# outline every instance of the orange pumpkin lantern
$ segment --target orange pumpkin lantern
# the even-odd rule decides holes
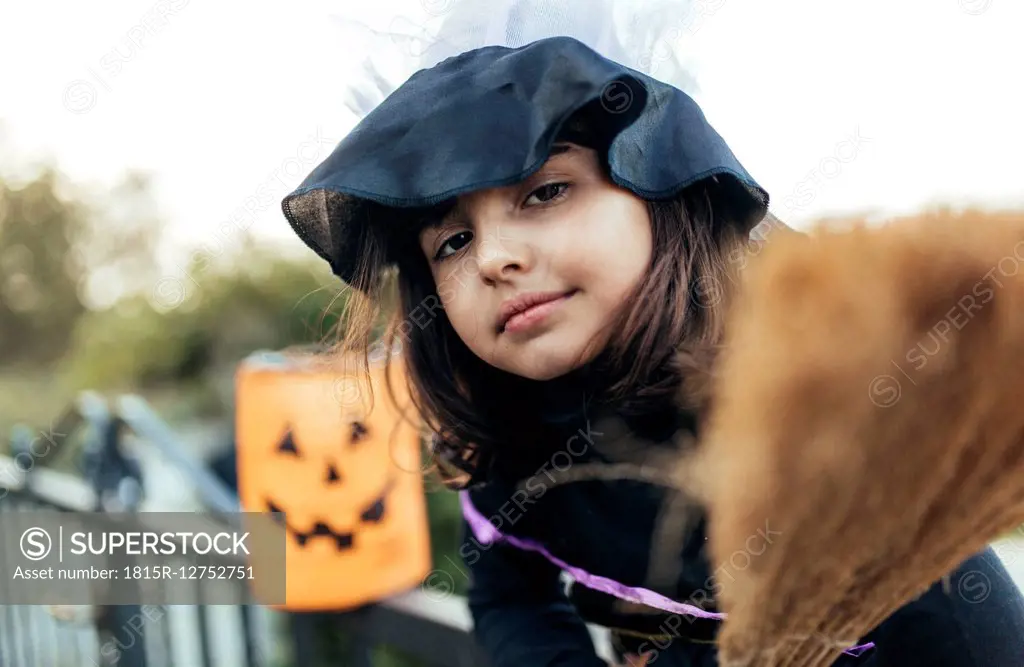
[[[285,604],[269,606],[289,610],[344,610],[417,586],[431,568],[428,527],[420,467],[420,432],[409,416],[413,413],[401,360],[371,366],[372,408],[367,386],[359,374],[342,375],[309,358],[259,355],[248,358],[236,373],[236,427],[239,493],[243,510],[279,513],[287,534]],[[398,404],[389,400],[383,373],[390,372]]]

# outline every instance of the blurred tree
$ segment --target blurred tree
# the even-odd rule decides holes
[[[155,198],[152,177],[148,174],[133,170],[127,172],[117,184],[102,195],[102,200],[95,205],[96,210],[71,253],[83,267],[84,273],[80,293],[85,305],[91,309],[106,307],[137,290],[145,289],[158,278],[159,264],[154,260],[163,229],[163,221]]]
[[[250,240],[240,240],[235,251],[242,259],[203,268],[189,267],[176,293],[182,297],[171,304],[161,303],[150,294],[124,298],[111,307],[86,313],[75,334],[66,368],[76,386],[103,389],[126,389],[134,391],[172,385],[200,387],[218,404],[208,406],[216,414],[226,409],[230,400],[234,370],[238,362],[256,349],[279,349],[288,346],[323,342],[336,322],[345,299],[338,298],[339,284],[316,258],[300,261],[283,259],[271,247],[259,246]]]
[[[92,304],[109,303],[124,295],[130,286],[146,284],[146,277],[156,272],[153,254],[161,231],[148,176],[131,171],[110,191],[91,190],[89,196],[72,184],[52,165],[43,165],[30,179],[20,181],[12,176],[0,177],[0,366],[46,364],[64,355],[76,324]]]
[[[76,323],[85,310],[77,289],[85,268],[71,260],[71,250],[79,240],[88,223],[88,211],[82,203],[59,196],[60,176],[53,168],[45,168],[36,178],[18,188],[0,179],[0,364],[49,361],[64,350]]]

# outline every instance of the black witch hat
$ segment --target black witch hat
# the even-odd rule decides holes
[[[557,34],[514,46],[486,45],[456,53],[414,73],[366,114],[361,121],[282,203],[284,214],[302,240],[328,262],[336,275],[351,283],[357,260],[365,249],[371,224],[397,230],[404,212],[428,207],[474,190],[513,184],[528,177],[545,163],[556,137],[573,139],[571,119],[584,118],[590,144],[596,144],[612,181],[645,199],[668,199],[701,179],[715,178],[726,187],[715,188],[722,200],[711,205],[748,233],[767,213],[768,195],[748,173],[690,95],[672,85],[612,59],[573,36]],[[540,0],[511,0],[511,9]],[[587,1],[593,12],[601,2]],[[514,33],[523,41],[523,30]]]

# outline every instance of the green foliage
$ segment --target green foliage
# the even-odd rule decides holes
[[[46,169],[39,176],[25,184],[13,185],[0,180],[0,364],[23,363],[43,363],[52,359],[67,344],[76,323],[85,310],[78,295],[78,284],[82,276],[82,267],[72,260],[74,248],[79,239],[89,213],[82,203],[59,196],[61,176],[52,169]]]
[[[108,389],[128,385],[141,389],[204,378],[208,372],[228,372],[242,359],[257,348],[278,349],[293,345],[320,343],[328,338],[343,302],[331,286],[331,276],[314,262],[291,262],[274,257],[269,251],[252,248],[245,264],[232,271],[198,273],[193,270],[178,281],[184,298],[172,308],[160,308],[153,298],[139,296],[121,302],[109,309],[87,314],[75,334],[67,368],[77,385]]]
[[[49,384],[59,386],[62,394],[84,388],[141,391],[159,387],[186,387],[216,394],[233,372],[233,366],[253,350],[322,342],[329,338],[345,301],[337,296],[342,286],[312,252],[300,259],[284,259],[276,249],[258,245],[240,230],[235,238],[220,239],[226,249],[199,247],[182,271],[168,271],[155,261],[163,227],[148,176],[132,171],[111,189],[79,187],[67,181],[55,166],[43,165],[30,176],[0,175],[0,380],[7,386],[18,386],[17,378],[60,375]]]

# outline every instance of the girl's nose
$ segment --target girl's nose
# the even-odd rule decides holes
[[[532,253],[530,244],[514,235],[508,225],[495,225],[480,229],[476,244],[475,257],[481,277],[489,283],[507,279],[513,274],[527,271],[532,263]]]

